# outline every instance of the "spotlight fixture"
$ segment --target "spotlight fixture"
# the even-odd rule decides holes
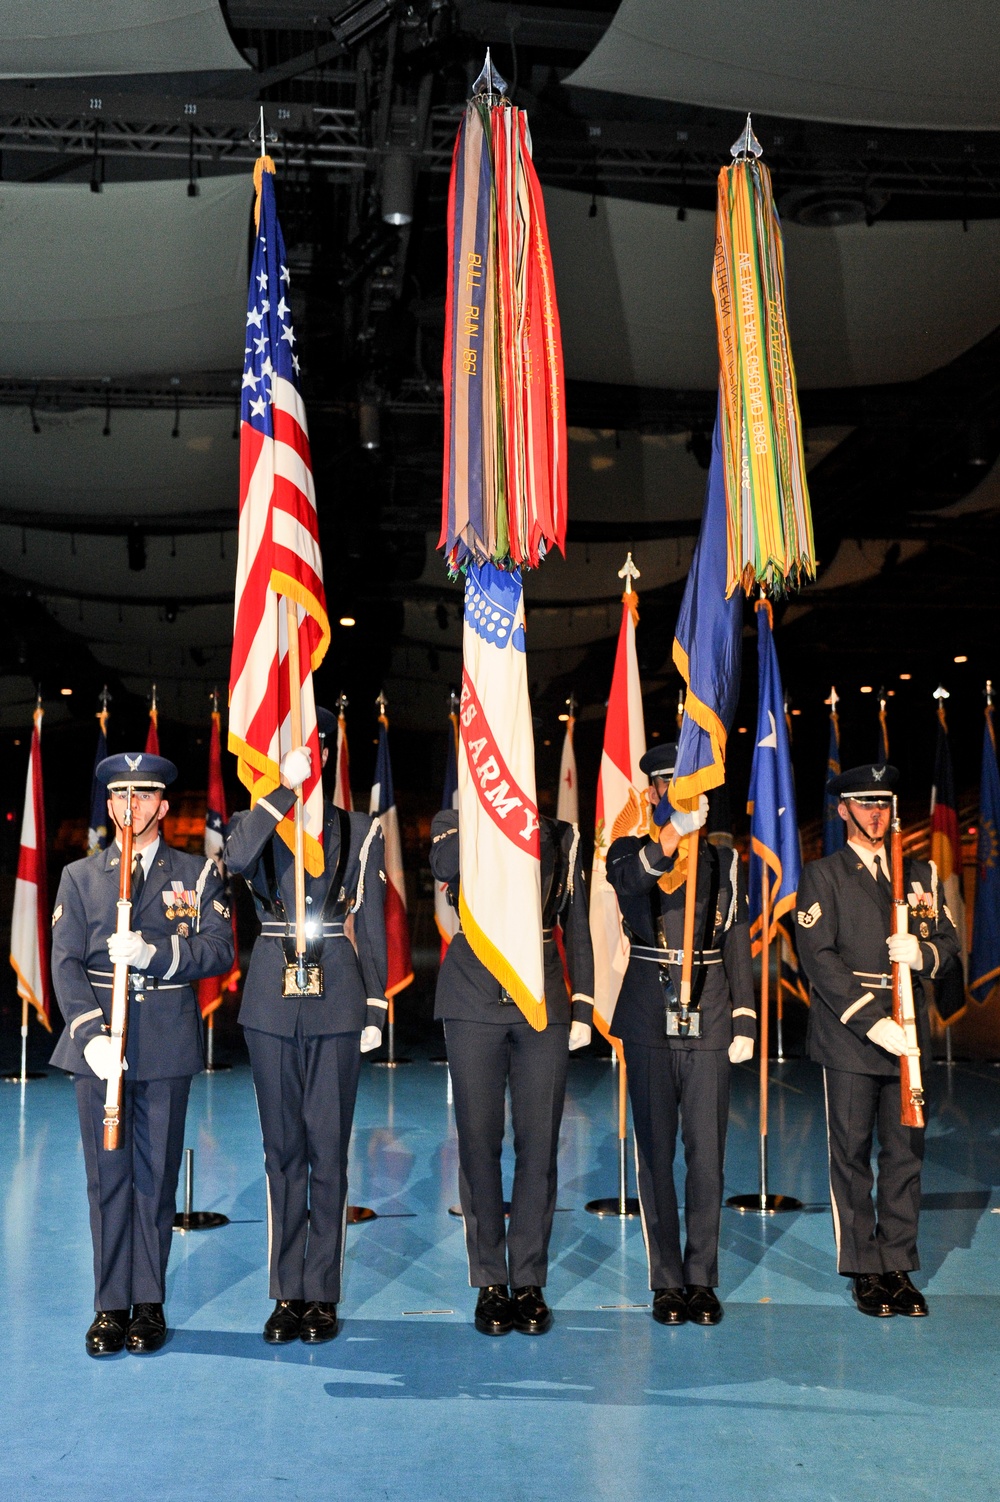
[[[412,157],[402,150],[392,149],[386,156],[383,169],[382,194],[382,218],[384,222],[399,227],[411,224],[413,217],[414,166]]]
[[[363,449],[370,451],[378,450],[380,446],[380,416],[379,409],[375,401],[370,398],[364,398],[359,402],[358,411],[359,437],[360,444]]]

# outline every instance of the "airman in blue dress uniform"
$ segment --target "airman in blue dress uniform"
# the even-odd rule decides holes
[[[757,1022],[752,977],[746,888],[737,851],[698,839],[693,988],[698,1010],[698,1032],[668,1032],[670,1005],[680,990],[685,904],[685,882],[668,891],[659,883],[673,871],[681,838],[704,825],[709,810],[705,795],[691,813],[675,810],[656,838],[623,837],[613,841],[607,855],[607,878],[616,893],[632,951],[612,1021],[612,1033],[623,1041],[635,1136],[638,1186],[655,1320],[664,1324],[716,1324],[724,1312],[714,1289],[718,1282],[718,1250],[731,1066],[752,1058]],[[675,767],[676,744],[663,742],[646,752],[639,764],[650,779],[650,802],[654,808],[665,795]],[[686,1165],[685,1212],[686,1244],[682,1253],[674,1165],[678,1126],[682,1134]]]
[[[460,1200],[464,1217],[471,1286],[479,1288],[474,1325],[483,1334],[502,1335],[515,1328],[527,1334],[542,1334],[551,1326],[551,1313],[543,1297],[550,1235],[556,1200],[558,1138],[564,1103],[569,1051],[587,1045],[591,1037],[594,967],[578,826],[544,817],[540,822],[541,880],[547,1026],[540,1033],[532,1028],[500,984],[475,955],[462,931],[453,937],[439,972],[434,1016],[443,1020],[453,1089],[460,1162]],[[443,809],[432,820],[431,868],[437,880],[448,883],[450,900],[457,907],[459,876],[458,813]],[[501,1159],[508,1084],[514,1133],[515,1161],[509,1227],[505,1228]],[[572,991],[568,995],[554,932],[556,922],[561,925]]]
[[[322,988],[315,995],[283,995],[283,977],[294,946],[294,862],[292,852],[275,831],[296,800],[293,789],[308,777],[312,759],[307,747],[287,753],[281,764],[282,785],[231,820],[224,858],[229,870],[247,879],[262,928],[253,950],[239,1015],[249,1050],[263,1138],[268,1195],[269,1290],[275,1304],[262,1335],[269,1344],[326,1342],[337,1334],[347,1207],[347,1158],[360,1070],[360,1053],[379,1047],[386,1011],[387,956],[384,917],[384,839],[378,819],[324,802],[324,872],[316,878],[306,874],[308,963],[322,968]],[[316,710],[324,766],[329,753],[328,736],[336,736],[337,717],[321,707]]]
[[[108,789],[108,810],[118,832],[130,799],[133,810],[132,931],[116,935],[121,849],[120,836],[107,850],[68,865],[62,875],[53,912],[52,978],[65,1025],[51,1062],[74,1075],[84,1153],[94,1253],[96,1317],[87,1332],[86,1349],[94,1357],[128,1350],[139,1355],[159,1349],[166,1336],[163,1302],[190,1079],[203,1068],[202,1025],[193,982],[228,971],[233,961],[232,930],[224,890],[214,862],[169,847],[160,835],[168,804],[163,791],[176,779],[176,768],[166,759],[143,752],[111,756],[98,765],[96,776]],[[103,1149],[104,1096],[112,1046],[108,1033],[114,964],[129,965],[130,996],[123,1087],[123,1145],[113,1152]]]
[[[892,962],[910,968],[920,1052],[924,1069],[932,1062],[925,986],[958,958],[959,940],[932,861],[903,859],[903,889],[910,911],[910,932],[893,934],[892,884],[886,842],[898,772],[885,764],[851,768],[829,782],[827,791],[838,797],[838,813],[847,826],[847,844],[833,855],[805,864],[797,890],[796,933],[800,962],[811,986],[806,1053],[823,1067],[828,1132],[831,1196],[839,1271],[850,1279],[858,1311],[875,1317],[927,1315],[927,1304],[908,1276],[919,1267],[917,1239],[924,1129],[900,1125],[899,1058],[908,1052],[906,1034],[892,1018]],[[873,1199],[872,1145],[877,1130],[879,1146],[876,1203]]]

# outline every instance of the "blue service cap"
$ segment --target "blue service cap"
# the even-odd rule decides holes
[[[338,721],[337,715],[324,707],[316,706],[316,713],[317,727],[319,738],[324,741],[336,736]]]
[[[122,753],[107,757],[98,764],[95,773],[96,779],[109,790],[127,786],[150,789],[163,789],[175,781],[178,775],[176,766],[166,758],[144,752]]]
[[[660,777],[670,779],[673,775],[676,766],[677,742],[668,741],[657,743],[645,752],[639,763],[640,768],[649,778]]]
[[[868,764],[844,771],[827,783],[827,792],[839,799],[849,798],[859,802],[874,799],[887,799],[896,789],[899,778],[898,770],[889,763],[877,764]]]

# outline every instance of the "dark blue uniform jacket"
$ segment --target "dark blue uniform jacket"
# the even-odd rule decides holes
[[[324,993],[317,997],[282,997],[282,974],[287,959],[281,938],[262,935],[255,942],[238,1020],[245,1027],[284,1037],[294,1037],[301,1013],[301,1030],[307,1037],[360,1031],[367,1025],[383,1027],[386,1015],[387,956],[384,917],[384,837],[378,819],[362,813],[348,814],[349,849],[339,893],[330,890],[341,862],[340,811],[330,802],[324,804],[324,873],[318,877],[306,876],[307,923],[326,928],[311,939],[309,960],[323,965]],[[294,863],[292,851],[275,833],[281,818],[294,806],[294,791],[280,786],[250,810],[234,814],[225,848],[227,869],[248,879],[260,920],[270,928],[277,895],[288,921],[294,925]],[[270,892],[265,849],[271,844],[277,893]]]
[[[129,1067],[125,1080],[140,1081],[192,1075],[203,1067],[201,1018],[192,981],[228,972],[233,962],[232,927],[223,885],[213,861],[171,848],[161,838],[130,922],[156,950],[147,971],[132,970],[125,1054]],[[52,1064],[73,1073],[91,1074],[82,1050],[110,1021],[112,970],[106,941],[116,927],[120,858],[120,847],[113,845],[103,852],[72,863],[63,870],[53,912],[52,976],[56,996],[67,1025],[52,1056]]]

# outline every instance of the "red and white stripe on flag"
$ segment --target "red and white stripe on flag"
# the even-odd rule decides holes
[[[280,761],[291,745],[291,731],[286,600],[293,602],[298,637],[303,741],[312,751],[312,771],[303,788],[306,869],[315,876],[322,872],[323,794],[312,675],[324,656],[330,639],[305,407],[297,387],[298,360],[286,291],[290,279],[274,202],[273,163],[267,157],[258,163],[258,225],[248,295],[247,344],[241,400],[239,542],[230,691],[229,749],[237,755],[239,775],[255,803],[280,783]],[[290,848],[294,843],[294,820],[289,814],[277,828]]]
[[[41,733],[42,711],[39,707],[35,712],[27,775],[20,848],[13,903],[10,961],[15,971],[19,996],[34,1006],[40,1022],[50,1031],[49,911],[48,907],[45,823],[41,757]]]
[[[645,729],[634,631],[638,620],[638,596],[630,590],[623,598],[623,609],[611,689],[607,709],[604,743],[596,799],[595,843],[590,906],[590,927],[595,961],[594,1020],[601,1032],[608,1037],[630,952],[616,896],[606,877],[606,860],[609,847],[617,837],[645,834],[648,825],[647,778],[638,765],[645,751]]]
[[[575,719],[571,714],[567,721],[560,768],[556,817],[560,820],[578,824],[579,814],[577,772],[574,745]]]
[[[503,571],[490,564],[469,564],[466,578],[458,762],[460,866],[459,910],[463,932],[477,958],[507,991],[536,1031],[546,1028],[541,913],[540,845],[536,793],[532,719],[528,691],[524,638],[524,612],[520,570]]]
[[[220,874],[224,879],[225,869],[223,861],[224,835],[227,822],[226,802],[221,763],[221,714],[214,709],[211,723],[204,845],[205,855],[215,861]],[[207,1019],[221,1004],[225,993],[235,993],[241,977],[236,907],[234,901],[231,908],[231,922],[234,945],[234,961],[229,971],[222,975],[199,979],[196,986],[199,1008],[203,1019]]]
[[[401,841],[388,746],[388,723],[383,715],[380,719],[380,735],[375,777],[372,789],[369,812],[378,817],[383,830],[386,885],[384,904],[388,967],[388,975],[385,993],[390,998],[413,982],[413,975]]]
[[[350,813],[353,809],[353,805],[350,781],[349,756],[345,716],[341,713],[338,718],[335,771],[335,782],[333,800],[334,804]]]

